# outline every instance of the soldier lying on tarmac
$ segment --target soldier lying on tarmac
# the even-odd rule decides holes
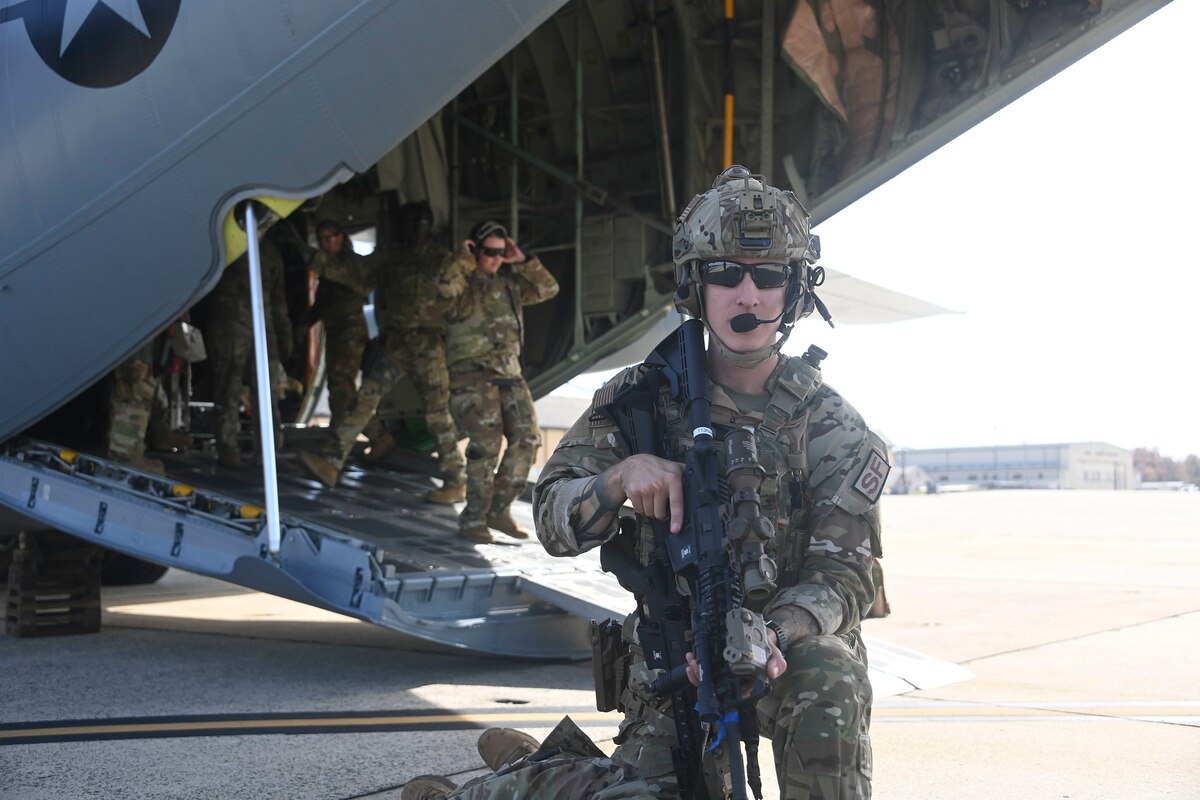
[[[871,789],[870,713],[872,698],[860,625],[876,596],[871,569],[880,547],[877,502],[887,470],[886,449],[849,404],[821,380],[816,349],[799,359],[779,352],[795,321],[816,309],[829,318],[813,290],[821,281],[818,241],[810,235],[808,215],[795,196],[735,165],[718,176],[712,189],[693,198],[678,220],[673,246],[680,310],[702,321],[710,336],[705,357],[714,429],[752,431],[762,472],[761,515],[777,524],[766,551],[778,566],[775,588],[762,600],[745,600],[743,608],[765,620],[770,651],[764,664],[771,691],[753,706],[761,732],[771,739],[781,796],[790,799],[869,798]],[[608,405],[619,387],[641,381],[654,366],[646,364],[623,371],[598,392],[592,406],[570,430],[544,468],[533,498],[538,537],[551,554],[570,557],[595,548],[618,535],[618,510],[628,500],[635,513],[634,550],[643,568],[655,547],[650,518],[669,522],[670,536],[683,532],[683,452],[693,447],[693,435],[679,402],[665,392],[655,395],[673,458],[627,452],[618,428],[594,409]],[[620,629],[616,669],[596,669],[599,687],[625,715],[611,758],[570,734],[573,724],[566,719],[537,751],[459,788],[444,778],[422,776],[406,785],[402,798],[674,798],[682,794],[672,749],[678,746],[672,698],[656,695],[638,634],[639,614],[635,612]],[[705,784],[713,796],[726,796],[731,757],[723,767],[707,755]],[[491,735],[515,752],[530,750],[511,732]],[[700,683],[689,653],[688,680]],[[721,741],[710,728],[709,745]]]

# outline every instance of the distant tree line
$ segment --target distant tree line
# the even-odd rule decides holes
[[[1140,473],[1143,482],[1171,481],[1183,481],[1200,485],[1200,457],[1193,454],[1186,457],[1181,462],[1177,462],[1169,457],[1161,455],[1156,448],[1136,448],[1133,452],[1134,469]]]

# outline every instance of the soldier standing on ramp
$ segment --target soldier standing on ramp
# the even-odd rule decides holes
[[[311,265],[320,278],[314,305],[298,320],[297,333],[302,335],[318,320],[323,321],[326,374],[331,417],[329,425],[332,429],[342,422],[354,401],[357,390],[357,380],[368,335],[363,307],[375,286],[381,260],[355,253],[344,230],[333,220],[324,220],[318,223],[316,230],[320,252]]]
[[[401,208],[401,234],[407,246],[396,255],[396,263],[376,276],[384,311],[381,325],[384,339],[384,354],[374,362],[345,418],[329,427],[332,435],[317,452],[300,452],[300,461],[311,474],[327,486],[334,486],[359,433],[366,429],[373,435],[371,459],[377,459],[395,444],[382,424],[371,421],[380,403],[405,373],[413,380],[422,398],[427,426],[436,439],[443,487],[427,492],[426,501],[449,504],[462,499],[464,492],[463,459],[457,448],[458,435],[449,412],[449,383],[446,371],[444,335],[446,314],[452,301],[465,287],[468,266],[459,263],[447,249],[428,239],[433,214],[426,203],[412,203]]]
[[[429,491],[424,497],[427,502],[450,504],[463,500],[465,495],[465,461],[458,448],[458,432],[450,412],[450,388],[445,346],[446,316],[449,304],[447,294],[458,289],[466,275],[451,268],[450,275],[443,275],[452,256],[448,250],[430,239],[434,213],[427,202],[408,203],[400,208],[400,230],[404,244],[394,276],[394,283],[385,296],[385,339],[390,356],[413,382],[420,398],[427,428],[435,440],[443,486]],[[376,414],[365,431],[372,444],[367,461],[378,461],[396,446],[395,440]]]
[[[246,375],[253,361],[253,337],[248,256],[244,254],[226,268],[216,288],[198,304],[203,317],[214,405],[215,438],[219,465],[238,469],[244,465],[239,444],[240,417],[239,411],[246,385]],[[267,315],[267,339],[273,396],[279,397],[287,376],[279,364],[290,355],[293,339],[284,286],[284,267],[281,255],[273,244],[263,241],[264,228],[259,233],[265,308]]]
[[[464,287],[456,297],[447,320],[447,354],[451,385],[451,411],[461,431],[468,437],[466,505],[459,520],[459,536],[475,542],[492,542],[490,527],[520,539],[531,535],[513,520],[509,506],[523,491],[541,438],[530,392],[522,374],[520,358],[523,342],[523,307],[553,298],[559,290],[557,282],[536,257],[527,258],[502,225],[488,220],[475,226],[454,259],[469,275]],[[502,461],[497,468],[501,444],[508,440]]]

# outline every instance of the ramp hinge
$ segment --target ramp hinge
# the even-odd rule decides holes
[[[99,504],[97,520],[94,529],[94,533],[98,535],[103,534],[107,510],[107,502],[101,501]]]
[[[184,524],[181,522],[177,522],[175,526],[173,546],[172,545],[171,554],[174,558],[180,555],[182,541],[184,533]]]
[[[35,507],[37,500],[37,489],[39,485],[39,478],[34,476],[31,480],[31,485],[30,494],[27,503],[27,508],[31,509]]]

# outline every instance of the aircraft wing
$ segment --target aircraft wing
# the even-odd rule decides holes
[[[258,194],[300,199],[311,197],[353,173],[366,170],[556,10],[564,0],[444,0],[411,4],[383,0],[279,0],[270,3],[218,0],[110,4],[94,0],[55,2],[0,0],[0,50],[5,78],[0,100],[0,231],[0,378],[9,389],[0,396],[0,441],[62,403],[163,327],[213,285],[225,260],[219,236],[223,218],[238,200]]]
[[[955,312],[937,305],[852,276],[827,267],[825,281],[818,294],[830,312],[835,324],[868,324],[893,322]],[[679,325],[680,316],[668,305],[660,311],[651,324],[644,324],[636,339],[627,344],[616,338],[612,345],[613,349],[587,368],[589,372],[611,371],[643,361],[649,352]]]
[[[826,280],[818,290],[818,295],[828,308],[835,324],[874,324],[895,322],[955,312],[924,300],[889,289],[826,267]]]

